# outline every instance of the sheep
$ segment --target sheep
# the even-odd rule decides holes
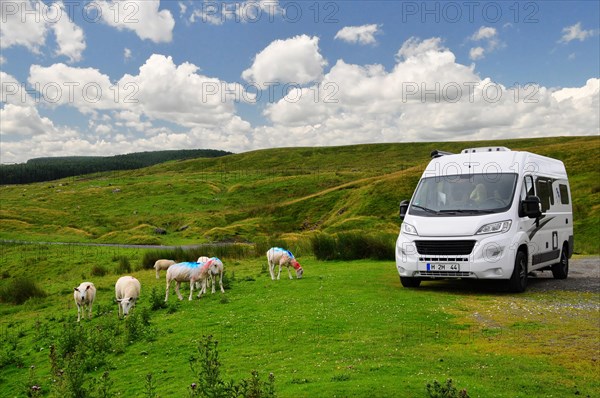
[[[124,276],[119,278],[115,285],[115,292],[116,300],[119,306],[119,316],[120,318],[128,315],[129,311],[135,306],[136,302],[139,297],[141,289],[141,284],[134,276]]]
[[[275,280],[274,269],[276,265],[279,265],[279,271],[277,275],[277,280],[279,280],[282,266],[286,265],[288,272],[289,278],[293,280],[289,267],[292,266],[296,271],[296,276],[299,280],[303,275],[303,269],[290,251],[278,247],[274,247],[269,249],[266,254],[270,273],[272,280]]]
[[[206,256],[200,256],[197,261],[197,263],[206,263],[210,258]]]
[[[209,269],[209,267],[206,263],[190,262],[184,262],[182,263],[178,263],[173,265],[167,269],[166,280],[166,287],[165,302],[168,302],[169,289],[172,281],[176,281],[176,285],[175,290],[179,300],[182,300],[183,298],[180,292],[180,286],[181,282],[190,282],[190,291],[189,300],[192,300],[194,285],[199,282],[207,278]],[[199,298],[202,291],[201,288],[198,296]]]
[[[206,292],[207,283],[210,281],[212,286],[212,293],[215,294],[215,278],[218,274],[221,292],[224,293],[223,283],[222,283],[224,268],[224,266],[221,260],[215,257],[212,257],[206,262],[204,266],[208,268],[207,276],[202,275],[202,287],[200,292],[199,297]]]
[[[166,270],[172,265],[176,263],[175,261],[171,260],[164,259],[160,259],[156,261],[154,265],[154,269],[156,270],[156,279],[160,279],[159,272],[161,270]]]
[[[80,322],[81,316],[83,314],[85,318],[85,307],[87,307],[88,313],[88,318],[91,319],[92,315],[92,309],[96,294],[96,289],[93,283],[89,282],[82,282],[79,286],[74,288],[74,298],[77,308],[77,313],[78,315],[77,322]]]

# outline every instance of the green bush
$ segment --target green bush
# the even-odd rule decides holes
[[[445,384],[443,385],[436,380],[432,383],[434,384],[428,383],[426,387],[427,389],[427,398],[470,398],[468,394],[466,389],[458,390],[454,385],[452,379],[447,379]]]
[[[91,271],[91,275],[94,276],[100,277],[105,276],[108,272],[107,268],[101,265],[95,265],[97,264],[93,265]]]
[[[124,256],[118,256],[117,259],[118,263],[115,270],[117,275],[126,274],[131,273],[132,270],[130,262],[128,258]]]
[[[19,305],[31,298],[37,297],[42,298],[48,296],[35,282],[23,277],[19,277],[14,279],[0,289],[0,302],[7,303],[11,303]]]

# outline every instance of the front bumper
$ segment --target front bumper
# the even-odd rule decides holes
[[[504,234],[494,234],[477,236],[444,238],[440,237],[426,238],[400,233],[396,245],[396,264],[399,275],[403,277],[430,278],[461,278],[484,279],[509,279],[513,271],[516,252],[510,237]],[[467,240],[476,241],[470,253],[462,254],[452,254],[452,249],[446,249],[454,242],[458,243]],[[417,241],[427,240],[430,247],[429,253],[419,253]],[[440,241],[440,248],[436,250],[434,241]],[[444,249],[449,252],[444,254]]]

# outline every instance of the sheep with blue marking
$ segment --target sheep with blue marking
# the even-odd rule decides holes
[[[127,316],[129,312],[135,305],[139,297],[141,290],[141,284],[134,276],[124,276],[119,278],[115,285],[115,295],[119,310],[119,318]]]
[[[82,282],[79,286],[74,288],[74,299],[77,307],[77,311],[78,315],[77,322],[80,322],[81,317],[82,313],[85,318],[85,310],[88,309],[88,318],[91,319],[92,315],[92,309],[96,294],[96,289],[93,283],[89,282]]]
[[[286,266],[288,271],[289,279],[293,279],[292,275],[290,271],[290,266],[294,268],[296,272],[297,279],[301,279],[303,275],[303,269],[292,253],[288,250],[278,247],[274,247],[270,249],[266,253],[270,275],[272,280],[275,280],[274,270],[277,265],[279,266],[279,271],[277,275],[277,280],[279,280],[282,267]]]
[[[189,300],[192,300],[194,287],[197,282],[202,282],[208,275],[208,267],[206,263],[190,262],[181,262],[183,263],[178,263],[171,266],[167,269],[166,278],[166,287],[165,302],[168,302],[169,290],[171,282],[175,281],[176,285],[175,290],[179,300],[182,300],[183,298],[180,292],[180,288],[181,282],[190,282],[190,291]],[[199,298],[202,291],[201,288],[198,296]]]

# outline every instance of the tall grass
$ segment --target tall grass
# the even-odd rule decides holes
[[[9,282],[7,285],[0,288],[0,302],[16,304],[19,305],[34,297],[43,298],[47,295],[41,287],[40,287],[33,281],[24,277],[18,277]]]
[[[365,234],[358,232],[347,232],[334,235],[324,234],[324,233],[313,236],[312,241],[312,247],[315,257],[319,260],[353,260],[362,259],[385,260],[394,260],[395,235],[387,234]]]

